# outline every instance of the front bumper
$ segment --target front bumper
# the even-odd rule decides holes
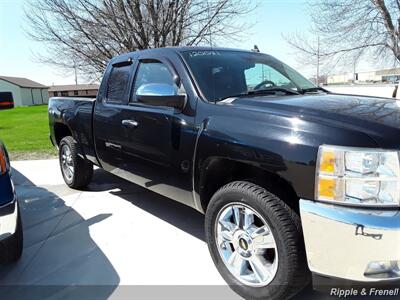
[[[300,210],[307,256],[308,264],[311,271],[317,274],[349,280],[363,282],[372,282],[392,280],[399,280],[400,272],[378,272],[371,273],[371,267],[380,262],[391,262],[398,265],[400,261],[400,210],[384,210],[353,208],[321,203],[301,199],[300,204]]]
[[[0,207],[0,241],[5,239],[9,237],[15,233],[17,225],[18,213],[18,207],[16,197],[13,201],[7,204]]]

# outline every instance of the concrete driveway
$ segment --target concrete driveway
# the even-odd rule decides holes
[[[42,161],[24,161],[12,162],[14,181],[20,202],[24,229],[24,250],[22,258],[17,264],[0,268],[0,297],[6,299],[185,299],[238,299],[238,296],[229,289],[214,266],[205,242],[203,228],[204,219],[201,214],[192,209],[118,178],[101,170],[95,170],[94,179],[86,191],[77,191],[68,188],[64,183],[56,159]]]

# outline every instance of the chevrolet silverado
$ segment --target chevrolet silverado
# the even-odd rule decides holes
[[[394,99],[334,94],[314,85],[293,69],[269,55],[248,51],[209,47],[179,47],[138,51],[114,57],[108,64],[96,99],[70,98],[51,98],[49,105],[50,140],[58,147],[61,171],[67,185],[77,189],[86,187],[91,180],[94,165],[141,186],[187,205],[205,214],[205,232],[211,256],[219,272],[235,292],[248,299],[285,299],[293,296],[309,283],[312,274],[358,282],[389,282],[400,277],[400,166],[399,162],[400,136],[400,102]]]

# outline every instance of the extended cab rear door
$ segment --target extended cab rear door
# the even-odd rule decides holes
[[[96,151],[99,160],[102,167],[108,171],[117,174],[121,173],[121,167],[123,163],[122,146],[121,142],[125,137],[121,123],[123,118],[124,107],[128,106],[130,92],[130,88],[134,73],[135,61],[131,58],[125,58],[113,63],[109,68],[105,74],[95,106],[93,116],[93,129]]]

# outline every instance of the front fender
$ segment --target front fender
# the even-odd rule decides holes
[[[200,203],[199,192],[202,179],[211,161],[215,158],[223,158],[247,164],[278,176],[291,185],[299,198],[314,199],[314,193],[316,160],[319,146],[324,144],[366,147],[377,147],[376,143],[365,134],[354,130],[321,124],[301,118],[278,115],[254,115],[248,116],[234,116],[216,116],[208,118],[203,122],[197,138],[197,144],[194,162],[194,186],[196,203]]]

